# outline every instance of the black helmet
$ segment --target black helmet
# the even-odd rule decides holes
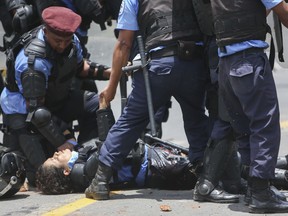
[[[14,152],[10,152],[4,154],[1,159],[0,170],[0,198],[5,198],[10,197],[17,193],[23,184],[25,180],[25,171],[23,161],[23,159],[18,155]]]
[[[16,9],[15,13],[12,20],[12,24],[14,31],[20,34],[27,32],[38,25],[39,23],[40,25],[40,19],[37,15],[37,14],[32,5],[25,5]]]
[[[25,0],[7,0],[5,1],[6,5],[6,6],[9,12],[13,13],[13,9],[14,10],[18,8],[27,4]]]

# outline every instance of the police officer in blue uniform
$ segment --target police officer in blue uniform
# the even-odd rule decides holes
[[[250,166],[248,182],[248,189],[246,195],[246,200],[249,205],[250,212],[254,213],[279,212],[288,212],[288,202],[283,200],[270,189],[269,182],[274,176],[280,142],[279,110],[277,94],[271,68],[267,57],[263,50],[269,46],[265,41],[265,37],[267,32],[266,15],[266,9],[274,11],[285,26],[288,27],[288,6],[281,0],[275,1],[269,0],[249,1],[211,0],[214,23],[217,44],[219,48],[219,92],[230,118],[229,122],[223,122],[212,129],[212,134],[219,137],[227,135],[232,130],[236,132],[243,164]]]
[[[202,160],[204,151],[208,137],[207,117],[204,110],[206,75],[204,71],[203,50],[201,43],[203,39],[197,23],[195,15],[191,1],[183,0],[179,1],[163,0],[159,1],[133,0],[124,0],[121,6],[118,19],[117,29],[119,29],[119,36],[114,50],[111,75],[108,86],[101,92],[100,97],[104,97],[108,104],[112,101],[115,95],[118,83],[122,73],[121,68],[127,64],[134,37],[138,30],[143,37],[146,50],[149,54],[150,61],[147,68],[149,74],[154,110],[156,110],[163,105],[169,100],[170,96],[174,96],[179,103],[182,109],[185,130],[189,144],[189,160],[193,163]],[[149,121],[144,79],[142,71],[138,71],[133,74],[132,85],[133,89],[128,99],[128,103],[119,119],[110,130],[105,141],[102,146],[99,153],[99,164],[95,177],[90,185],[85,192],[87,198],[100,199],[109,199],[109,187],[108,183],[112,174],[112,169],[120,169],[123,159],[127,156],[139,136],[146,126]]]
[[[72,149],[77,143],[69,125],[74,120],[78,120],[79,124],[79,131],[78,142],[81,143],[98,136],[97,127],[96,111],[98,108],[98,94],[79,90],[71,90],[71,83],[74,77],[89,77],[93,79],[104,77],[109,78],[109,70],[101,71],[96,68],[91,69],[87,61],[83,59],[81,46],[78,39],[74,33],[81,22],[81,17],[69,9],[62,7],[49,7],[43,11],[42,16],[44,24],[26,34],[27,43],[17,56],[15,62],[15,75],[12,80],[7,80],[7,85],[2,92],[1,97],[1,107],[3,111],[3,122],[6,128],[4,136],[3,144],[11,149],[21,149],[27,158],[31,167],[27,175],[29,183],[33,184],[35,171],[53,151],[67,148]]]

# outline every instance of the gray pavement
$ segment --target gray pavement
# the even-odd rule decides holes
[[[6,200],[0,200],[0,216],[29,215],[71,215],[75,216],[82,215],[108,216],[113,215],[133,216],[137,215],[142,216],[158,216],[163,215],[176,216],[180,215],[215,216],[228,216],[233,215],[240,216],[249,215],[248,209],[243,202],[243,196],[240,200],[240,203],[234,204],[199,203],[192,200],[192,191],[173,191],[149,189],[142,189],[140,190],[114,191],[109,201],[96,201],[85,198],[84,194],[50,195],[44,195],[36,191],[19,192],[11,198]],[[113,34],[113,28],[108,28],[108,30],[101,32],[98,26],[92,25],[89,40],[89,49],[91,53],[91,59],[104,64],[111,65],[111,56],[115,41]],[[288,63],[276,64],[274,76],[277,85],[281,114],[282,135],[281,146],[279,155],[286,155],[288,151],[287,141],[288,137],[288,112],[287,107],[288,71],[282,67]],[[163,125],[163,139],[172,141],[184,146],[188,146],[185,136],[181,112],[179,106],[175,100],[173,100],[168,122]],[[112,108],[116,118],[120,115],[121,99],[119,90],[112,104]],[[0,53],[0,67],[4,67],[5,58],[4,54]],[[164,205],[170,207],[171,211],[165,212],[160,209]],[[106,85],[106,82],[97,82],[100,90]],[[287,41],[287,33],[285,30],[284,35],[284,41]],[[4,32],[0,26],[0,37]],[[286,214],[272,214],[276,216]],[[288,57],[286,53],[285,55],[288,62]],[[287,43],[284,48],[288,48]]]

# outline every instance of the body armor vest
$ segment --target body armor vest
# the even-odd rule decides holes
[[[179,0],[175,1],[167,0],[155,1],[143,0],[139,0],[139,4],[138,21],[140,31],[146,45],[146,49],[149,50],[158,46],[165,45],[175,44],[177,40],[202,41],[202,36],[197,21],[192,3],[192,1],[186,0]]]
[[[255,0],[239,0],[235,1],[225,0],[213,0],[211,2],[214,19],[215,35],[216,33],[217,45],[220,47],[249,40],[261,40],[265,41],[265,37],[267,32],[266,15],[266,10],[264,6],[261,1]]]
[[[43,41],[41,47],[39,44],[39,39],[35,38],[25,47],[24,52],[28,57],[32,52],[34,56],[37,49],[37,53],[45,53],[46,58],[47,58],[51,61],[53,65],[52,69],[51,74],[48,79],[48,87],[46,91],[45,100],[45,104],[47,108],[51,111],[57,110],[58,108],[62,106],[62,102],[67,98],[71,89],[71,85],[73,78],[76,74],[77,70],[77,63],[76,52],[74,42],[69,46],[63,54],[59,54],[53,51],[48,44]],[[38,40],[37,43],[32,42],[35,40]],[[40,55],[43,57],[43,54]]]
[[[204,34],[207,36],[213,36],[214,34],[213,20],[212,13],[211,4],[210,0],[194,0],[192,1],[199,26],[203,34]]]

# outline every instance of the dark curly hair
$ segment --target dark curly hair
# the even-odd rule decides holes
[[[43,163],[38,169],[36,173],[36,184],[37,188],[45,194],[66,194],[71,193],[73,192],[72,181],[70,175],[64,175],[63,171],[65,170],[62,168],[58,168],[54,166],[43,166]]]

